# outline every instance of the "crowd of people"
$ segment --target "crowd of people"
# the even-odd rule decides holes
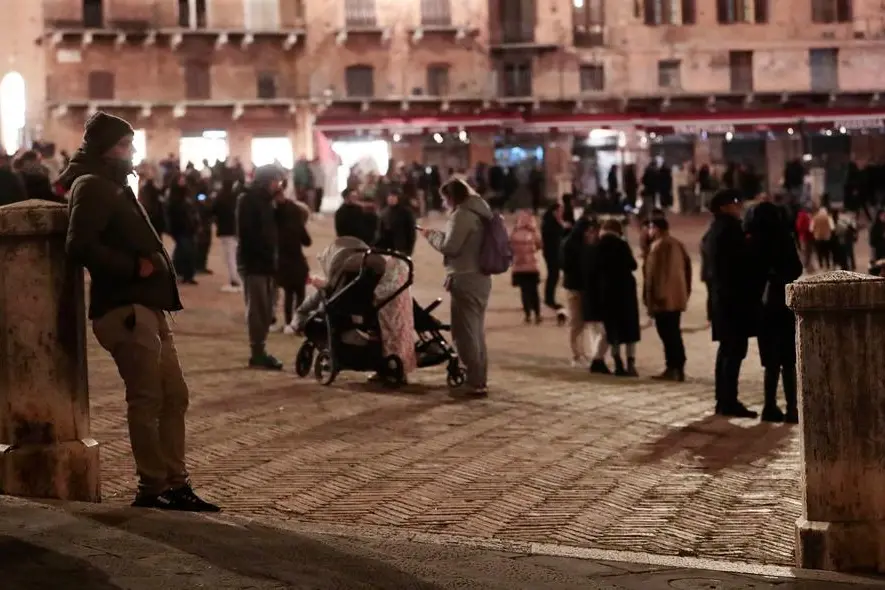
[[[284,364],[266,350],[272,326],[297,334],[322,300],[315,295],[333,286],[353,254],[377,247],[411,256],[420,235],[441,255],[451,306],[451,333],[467,378],[458,395],[487,397],[489,359],[484,335],[493,275],[509,270],[512,285],[519,289],[526,323],[543,322],[543,307],[549,308],[558,322],[566,324],[572,361],[594,373],[634,378],[643,307],[652,318],[663,349],[663,369],[656,380],[684,381],[686,356],[680,323],[693,291],[691,256],[670,229],[665,203],[634,216],[601,213],[591,205],[576,213],[571,194],[548,206],[539,221],[532,204],[519,211],[509,235],[496,211],[500,195],[474,177],[452,174],[434,191],[449,216],[444,230],[419,227],[424,189],[415,184],[414,167],[392,166],[386,175],[352,175],[334,219],[336,238],[318,256],[320,276],[311,276],[304,249],[312,244],[307,222],[316,208],[318,188],[306,175],[274,165],[260,166],[248,173],[236,159],[195,168],[170,157],[152,168],[141,168],[138,195],[130,187],[134,132],[126,121],[100,112],[87,121],[82,147],[68,158],[43,145],[0,163],[0,181],[18,188],[4,203],[31,198],[70,202],[67,254],[91,273],[89,316],[98,342],[113,358],[125,385],[131,442],[140,480],[134,506],[215,512],[220,508],[199,498],[191,487],[185,461],[185,416],[189,396],[166,315],[183,309],[179,290],[208,269],[208,252],[216,235],[224,251],[228,275],[225,290],[244,293],[251,367],[280,370]],[[757,337],[764,373],[765,403],[760,417],[767,421],[797,422],[795,321],[785,302],[785,286],[802,274],[808,236],[821,266],[853,264],[854,256],[834,247],[842,221],[825,200],[811,213],[787,197],[757,197],[748,208],[744,193],[721,187],[705,204],[714,217],[701,245],[701,280],[705,283],[712,338],[719,343],[715,364],[715,412],[723,416],[758,417],[739,401],[739,377],[750,338]],[[417,367],[411,294],[401,290],[409,275],[397,257],[385,258],[375,297],[401,293],[380,312],[382,347],[402,360],[405,374]],[[885,242],[885,214],[877,216],[869,238],[877,259]],[[489,250],[501,255],[501,230],[508,257],[506,266],[490,271]],[[639,260],[625,237],[634,219],[639,231]],[[162,245],[164,232],[176,243],[171,257]],[[778,384],[783,383],[785,411],[777,404]],[[284,316],[275,317],[281,299]],[[566,305],[557,300],[562,286]]]

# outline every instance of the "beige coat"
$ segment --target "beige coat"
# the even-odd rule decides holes
[[[650,313],[682,311],[686,310],[691,290],[692,267],[690,258],[681,242],[668,234],[658,238],[653,244],[645,261],[644,301]]]

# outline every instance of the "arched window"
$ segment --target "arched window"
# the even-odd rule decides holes
[[[26,86],[24,78],[17,72],[8,72],[0,82],[0,137],[3,149],[10,154],[15,153],[22,145],[26,119]]]

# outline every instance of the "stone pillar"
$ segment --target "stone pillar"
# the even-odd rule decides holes
[[[99,446],[90,436],[83,271],[66,263],[65,249],[67,206],[60,204],[31,200],[0,207],[0,365],[0,492],[11,495],[81,501],[100,502]]]
[[[797,525],[797,565],[803,568],[842,571],[885,571],[885,462],[885,437],[882,433],[885,420],[885,364],[882,357],[885,331],[885,279],[842,271],[802,278],[787,288],[787,303],[796,314],[798,322],[798,370],[802,468],[803,514]]]

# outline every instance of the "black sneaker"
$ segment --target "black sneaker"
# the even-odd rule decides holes
[[[189,485],[188,485],[165,492],[159,497],[169,503],[164,507],[169,510],[196,512],[221,512],[220,507],[204,500],[197,496],[193,490]]]
[[[775,405],[776,406],[768,406],[764,407],[761,416],[761,420],[766,422],[779,423],[784,422],[785,418],[785,414],[783,412],[779,407]]]
[[[278,359],[273,356],[266,353],[251,356],[248,367],[277,371],[283,370],[284,364]]]
[[[611,375],[611,371],[606,364],[604,360],[600,359],[596,359],[592,361],[589,369],[590,373],[597,374]]]
[[[785,414],[784,418],[784,422],[790,424],[799,424],[799,419],[798,410],[794,408],[788,408]]]
[[[146,508],[169,509],[171,503],[165,494],[155,494],[138,491],[135,499],[130,506],[137,508]]]

